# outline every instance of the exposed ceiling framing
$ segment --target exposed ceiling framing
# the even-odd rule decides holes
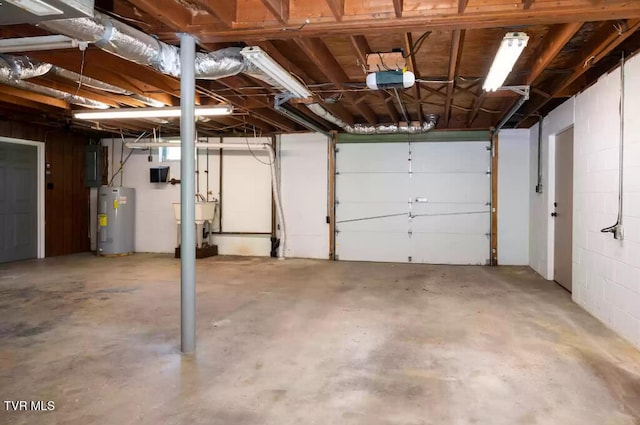
[[[96,0],[96,9],[173,45],[178,45],[177,32],[193,33],[202,52],[233,46],[258,46],[309,87],[323,107],[348,124],[380,124],[403,121],[421,121],[426,114],[439,114],[439,129],[487,129],[498,124],[519,99],[513,92],[484,93],[481,85],[504,33],[524,30],[530,37],[529,44],[507,81],[508,85],[531,85],[531,97],[506,125],[527,127],[566,98],[584,89],[615,65],[623,52],[628,56],[640,49],[640,2],[624,0],[593,1],[505,0],[297,0]],[[274,110],[275,88],[248,76],[240,75],[213,81],[197,81],[197,104],[232,103],[237,113],[227,117],[213,117],[197,125],[202,134],[257,132],[263,134],[304,131],[303,127]],[[90,45],[85,54],[75,49],[23,53],[34,58],[172,106],[179,105],[179,80],[121,58]],[[0,84],[0,118],[52,122],[71,123],[71,110],[78,108],[62,100]],[[364,84],[367,55],[401,49],[418,81],[412,88],[397,91],[369,90]],[[115,107],[145,106],[136,98],[102,91],[45,74],[29,82],[79,95]],[[131,132],[162,126],[164,132],[178,131],[178,122],[137,121],[89,124],[98,130],[118,132],[122,129]],[[22,37],[48,34],[43,29],[25,24],[0,27],[0,38]],[[310,113],[303,105],[294,104],[291,108],[328,130],[337,128]]]

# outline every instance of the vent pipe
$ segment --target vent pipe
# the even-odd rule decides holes
[[[317,103],[306,105],[313,113],[326,120],[340,127],[348,133],[365,135],[372,134],[387,134],[402,133],[415,134],[428,132],[434,129],[439,115],[433,114],[425,115],[425,121],[421,124],[402,123],[390,124],[374,125],[354,124],[353,126],[343,121],[328,111],[323,107]]]
[[[69,37],[94,44],[100,48],[130,61],[143,65],[150,66],[160,72],[178,78],[181,74],[180,69],[179,48],[160,41],[145,33],[96,11],[93,18],[88,17],[47,21],[39,25],[52,32],[65,35]],[[195,64],[195,75],[197,79],[217,79],[235,75],[242,72],[255,70],[244,59],[240,54],[241,48],[231,47],[208,53],[196,53]]]
[[[29,78],[39,77],[45,74],[51,70],[52,65],[33,61],[26,57],[0,56],[0,82],[10,86],[51,97],[63,100],[69,103],[95,109],[108,109],[110,106],[104,103],[58,90],[28,82],[23,80]]]

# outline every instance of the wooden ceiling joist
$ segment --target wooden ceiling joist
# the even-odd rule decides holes
[[[156,19],[160,22],[165,22],[174,29],[180,31],[187,31],[192,22],[192,15],[189,9],[182,7],[179,2],[167,1],[161,2],[154,0],[128,0],[132,5],[143,11]]]
[[[344,13],[344,6],[345,0],[325,0],[336,20],[337,21],[342,21],[342,20]]]
[[[261,0],[264,5],[275,18],[282,24],[287,24],[289,19],[289,0]]]
[[[226,0],[222,1],[218,0],[196,0],[196,3],[209,13],[215,17],[227,28],[232,28],[237,18],[237,0]]]
[[[393,0],[393,5],[396,19],[397,18],[401,18],[403,14],[403,0]]]
[[[243,27],[236,27],[231,30],[217,29],[203,27],[197,29],[199,39],[202,43],[243,40],[261,40],[294,39],[302,37],[320,37],[329,33],[333,35],[400,33],[414,31],[427,27],[434,30],[473,29],[535,25],[546,25],[579,22],[640,18],[640,2],[634,1],[613,0],[605,2],[595,2],[591,0],[580,0],[575,4],[554,6],[554,2],[545,2],[545,7],[534,7],[527,9],[513,6],[513,2],[504,2],[497,6],[492,2],[474,7],[474,13],[450,13],[434,14],[430,2],[409,11],[403,10],[401,20],[397,16],[382,18],[374,14],[366,18],[361,15],[346,17],[341,21],[318,21],[306,26],[300,31],[282,31],[282,21],[270,23],[266,22],[245,23]],[[265,3],[288,4],[283,0],[261,0]],[[457,2],[454,11],[458,10]]]
[[[452,33],[450,54],[448,72],[448,82],[444,113],[444,123],[448,128],[451,112],[451,108],[458,70],[463,48],[465,32],[464,30],[454,30]]]
[[[318,38],[300,38],[295,40],[297,44],[327,78],[339,89],[345,89],[344,83],[349,82],[349,78],[339,64],[333,55],[322,40]],[[368,122],[373,125],[378,123],[377,117],[372,109],[365,103],[357,103],[358,97],[351,92],[345,91],[343,96],[350,101],[364,118]]]
[[[616,28],[612,26],[607,37],[603,38],[597,36],[593,44],[586,46],[578,56],[580,59],[574,67],[572,72],[555,84],[551,93],[551,97],[545,98],[540,98],[536,101],[525,104],[526,108],[523,113],[523,116],[517,124],[519,126],[528,118],[538,111],[552,99],[589,70],[589,68],[597,63],[608,54],[628,38],[640,28],[640,20],[634,19],[625,22],[626,30],[621,33]]]
[[[405,47],[405,55],[408,55],[408,67],[410,71],[414,73],[416,80],[420,79],[420,73],[417,67],[416,63],[416,59],[414,49],[414,43],[411,32],[404,35]],[[413,85],[414,100],[413,102],[418,110],[418,115],[417,120],[422,123],[424,114],[421,98],[421,86],[420,82],[416,82],[414,86]],[[402,105],[399,106],[402,108]]]
[[[582,22],[575,22],[556,26],[550,30],[548,35],[532,56],[532,63],[526,65],[524,69],[529,69],[531,70],[523,84],[532,86],[561,51],[564,47],[575,35],[579,31],[583,24]],[[518,100],[516,98],[506,110],[505,114],[500,117],[500,120],[510,111]]]
[[[0,84],[0,93],[24,99],[29,101],[51,106],[62,109],[70,109],[70,105],[66,101],[41,94],[32,92],[14,87],[9,86]]]

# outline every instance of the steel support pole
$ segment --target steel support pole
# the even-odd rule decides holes
[[[181,242],[180,252],[181,260],[181,351],[186,354],[195,352],[195,243],[195,160],[195,46],[195,40],[191,35],[182,33],[180,37],[180,55],[181,69],[180,88],[181,118],[180,122],[181,142]]]

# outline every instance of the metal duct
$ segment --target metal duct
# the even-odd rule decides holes
[[[150,66],[162,73],[178,78],[181,74],[179,48],[160,41],[145,33],[96,11],[93,18],[80,18],[46,21],[39,25],[52,32],[68,36],[75,39],[92,43],[104,50],[126,59],[142,65]],[[208,53],[197,53],[195,60],[195,78],[200,79],[218,79],[243,73],[253,76],[276,86],[275,82],[257,68],[251,64],[240,54],[241,48],[231,47]],[[359,134],[406,133],[421,133],[433,130],[437,120],[437,115],[429,115],[423,125],[400,124],[380,125],[376,126],[358,125],[351,126],[335,116],[318,104],[311,104],[306,106],[318,116],[337,125],[349,133]]]
[[[1,82],[14,87],[55,98],[60,99],[72,104],[94,109],[108,109],[111,107],[104,103],[62,91],[21,80],[12,80],[4,81],[0,79]]]
[[[37,77],[44,75],[51,70],[52,65],[31,60],[30,58],[23,56],[19,57],[3,55],[0,58],[0,82],[14,87],[40,94],[67,101],[69,103],[96,109],[108,109],[109,105],[80,96],[74,95],[58,90],[23,81],[25,79]]]
[[[133,93],[125,89],[88,77],[84,76],[72,71],[52,65],[50,73],[59,77],[73,81],[77,83],[81,83],[82,85],[93,89],[127,96],[140,101],[148,106],[157,107],[165,106],[163,103],[151,98]]]
[[[352,126],[343,121],[328,111],[318,103],[306,105],[313,113],[326,120],[335,124],[343,129],[347,132],[353,134],[383,134],[404,133],[411,134],[424,133],[434,129],[438,118],[437,114],[430,114],[425,117],[425,122],[421,125],[414,125],[406,123],[375,125],[356,124]]]
[[[18,80],[31,78],[41,76],[47,73],[51,70],[52,66],[51,64],[46,64],[31,60],[31,59],[25,56],[20,56],[0,55],[0,80],[4,81],[11,80]]]
[[[78,18],[48,21],[40,24],[44,28],[55,33],[66,35],[72,38],[92,43],[104,50],[131,61],[152,67],[160,72],[176,77],[180,77],[179,48],[160,41],[145,33],[96,11],[93,18]],[[241,48],[232,47],[208,53],[197,53],[195,61],[195,74],[197,79],[217,79],[238,74],[252,69],[240,54]]]

